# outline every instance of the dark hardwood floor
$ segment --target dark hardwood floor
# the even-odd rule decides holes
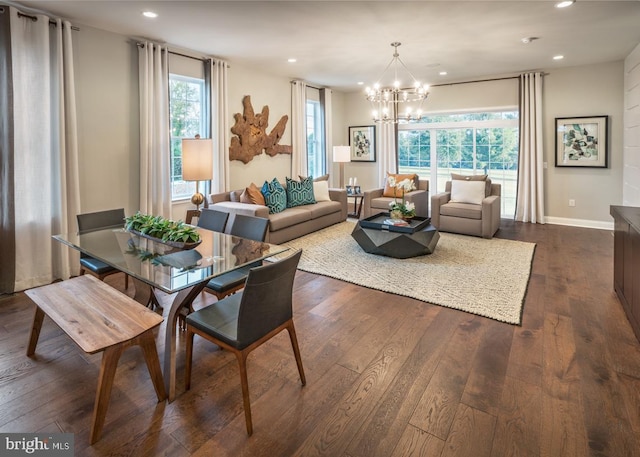
[[[237,364],[234,356],[196,337],[192,389],[184,393],[184,340],[180,341],[178,356],[178,397],[173,403],[158,403],[139,349],[126,350],[120,362],[101,441],[89,447],[89,428],[101,355],[86,355],[49,320],[45,319],[35,360],[24,355],[35,306],[22,293],[0,299],[0,432],[74,432],[76,455],[265,456],[313,455],[361,457],[384,456],[640,456],[640,348],[613,290],[613,237],[610,231],[504,222],[499,237],[538,243],[520,327],[298,271],[294,289],[295,319],[308,385],[301,387],[287,334],[281,334],[249,356],[249,380],[255,433],[249,438],[246,434]],[[125,284],[120,274],[106,281],[121,289]],[[156,339],[161,357],[164,352],[162,326]]]

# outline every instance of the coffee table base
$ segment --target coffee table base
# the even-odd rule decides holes
[[[363,228],[357,223],[351,235],[367,254],[368,253],[402,259],[431,254],[434,252],[436,246],[440,236],[438,231],[433,225],[429,225],[422,230],[412,233],[391,232],[386,230],[382,230],[367,228]]]

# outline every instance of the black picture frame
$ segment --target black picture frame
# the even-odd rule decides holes
[[[376,162],[376,145],[375,128],[374,124],[369,126],[348,126],[349,144],[351,150],[351,154],[350,156],[351,162]]]
[[[608,115],[588,116],[555,118],[555,167],[588,168],[608,168]]]

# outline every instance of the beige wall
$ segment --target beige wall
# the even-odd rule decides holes
[[[137,70],[137,50],[127,37],[106,32],[83,25],[79,32],[74,32],[74,50],[79,146],[81,212],[91,212],[123,206],[129,215],[139,207],[139,132],[138,128],[139,108]]]
[[[548,167],[545,172],[545,213],[549,222],[573,225],[583,225],[595,227],[610,227],[609,204],[619,204],[622,200],[622,141],[623,85],[623,63],[619,61],[594,65],[545,70],[543,97],[544,148]],[[609,115],[610,130],[609,169],[598,169],[555,168],[554,143],[555,117],[591,116],[594,115]],[[433,87],[423,109],[433,112],[459,111],[474,108],[488,108],[518,106],[518,80],[498,81]],[[352,125],[363,125],[372,124],[369,114],[370,108],[362,93],[355,92],[347,94],[347,118]],[[357,175],[365,188],[375,187],[377,178],[377,164],[359,164],[347,164],[346,176]],[[576,207],[568,207],[568,199],[576,200]]]
[[[613,224],[609,215],[609,205],[622,203],[622,182],[623,150],[622,143],[623,121],[623,61],[586,66],[550,69],[544,79],[543,97],[544,135],[545,155],[548,166],[545,178],[545,211],[548,221],[554,223],[581,224],[577,221],[585,221],[585,225],[598,226],[599,221],[603,227]],[[555,117],[596,116],[609,115],[609,167],[605,169],[601,168],[579,168],[555,167]],[[575,200],[575,207],[568,207],[569,198]]]
[[[624,69],[624,129],[623,190],[623,204],[630,206],[640,206],[640,46],[639,44],[625,60]]]
[[[608,205],[622,203],[622,170],[625,163],[625,176],[632,185],[625,187],[631,193],[639,163],[637,135],[629,137],[623,158],[623,84],[625,72],[622,61],[588,66],[549,70],[544,82],[545,155],[548,163],[546,174],[546,213],[554,222],[565,223],[582,220],[609,223]],[[139,193],[137,53],[134,43],[126,37],[83,26],[75,36],[75,50],[82,205],[82,211],[93,211],[121,206],[130,214],[138,208]],[[554,164],[554,117],[583,116],[605,114],[610,115],[610,167],[606,169],[555,169]],[[260,111],[265,104],[270,108],[270,128],[283,116],[291,113],[291,95],[289,79],[256,71],[231,61],[229,95],[229,121],[233,126],[233,113],[242,112],[242,96],[251,95],[255,111]],[[481,107],[509,104],[517,95],[517,88],[505,90],[499,85],[490,89],[453,85],[433,88],[429,102],[433,111],[468,108],[471,100]],[[346,94],[333,91],[333,145],[347,144],[347,128],[351,125],[371,125],[369,105],[360,91]],[[291,161],[287,154],[272,158],[262,154],[246,165],[238,161],[231,162],[230,188],[240,188],[252,181],[260,183],[275,176],[282,179],[290,174]],[[377,163],[347,163],[345,177],[356,176],[364,189],[377,186]],[[638,105],[638,84],[629,79],[632,87],[627,89],[626,104],[632,108]],[[281,143],[291,144],[290,119]],[[638,53],[637,48],[628,60],[629,71],[638,68],[630,64]],[[339,168],[330,164],[330,171],[336,178]],[[576,208],[570,208],[567,203],[570,198],[576,200]],[[632,111],[630,119],[639,119]],[[182,213],[182,206],[173,217]],[[636,198],[630,193],[629,202]]]

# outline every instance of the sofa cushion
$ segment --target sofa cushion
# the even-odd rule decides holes
[[[286,194],[287,200],[286,204],[287,208],[292,208],[298,206],[317,203],[314,196],[314,189],[312,177],[308,177],[300,181],[293,180],[287,177],[286,180]]]
[[[479,220],[482,219],[482,205],[478,205],[465,203],[450,202],[445,204],[440,207],[440,216],[450,216],[462,218],[473,219]]]
[[[299,208],[309,210],[312,219],[316,219],[326,215],[341,211],[342,206],[339,202],[331,201],[323,201],[317,203],[313,205],[306,205]]]
[[[406,179],[413,180],[416,188],[418,187],[418,174],[391,174],[387,172],[387,178],[385,181],[385,186],[383,192],[383,197],[395,197],[393,196],[402,197],[402,190],[390,186],[389,179],[392,176],[395,180],[396,184]]]
[[[270,225],[270,231],[275,231],[297,224],[310,220],[312,217],[312,213],[304,206],[301,207],[289,208],[281,212],[269,215]]]
[[[453,180],[451,184],[451,193],[450,202],[465,203],[480,205],[485,197],[485,182],[479,181]]]
[[[265,181],[262,187],[261,191],[265,199],[266,206],[268,207],[271,214],[279,213],[285,210],[287,206],[287,199],[285,190],[275,177],[271,182]]]

